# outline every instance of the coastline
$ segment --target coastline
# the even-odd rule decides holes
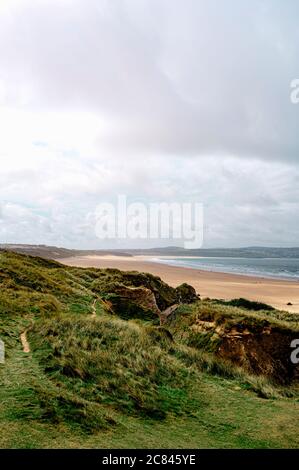
[[[228,300],[235,298],[243,297],[250,300],[263,302],[269,304],[278,309],[287,311],[291,313],[299,313],[299,283],[292,280],[277,279],[240,274],[223,273],[221,272],[201,270],[191,267],[181,267],[158,262],[152,260],[153,256],[131,256],[133,257],[106,255],[101,256],[95,255],[90,255],[86,256],[77,256],[57,259],[57,261],[70,266],[105,268],[116,268],[122,270],[132,270],[146,272],[153,274],[159,277],[170,285],[175,287],[184,282],[190,283],[203,298],[208,297]],[[293,305],[287,305],[290,301]]]
[[[160,256],[158,257],[151,257],[150,261],[161,264],[165,264],[178,267],[187,268],[198,270],[205,272],[211,272],[215,273],[228,274],[247,277],[251,278],[253,277],[258,279],[279,280],[297,283],[299,284],[299,278],[286,275],[278,275],[267,273],[260,274],[257,272],[240,272],[229,270],[226,271],[221,268],[211,267],[201,267],[200,270],[197,266],[190,264],[181,264],[177,263],[177,260],[200,259],[206,259],[206,257],[202,257],[198,256],[194,257],[186,256],[178,256],[174,257],[166,256]],[[217,257],[217,259],[227,259],[227,257]],[[228,259],[241,259],[231,257]],[[271,260],[274,258],[266,258]]]

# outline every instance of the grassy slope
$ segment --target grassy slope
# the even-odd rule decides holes
[[[24,397],[30,398],[32,377],[40,374],[38,365],[32,357],[23,355],[19,350],[8,362],[10,373],[6,375],[4,384],[1,388],[0,416],[2,429],[0,443],[2,448],[66,447],[71,448],[83,447],[110,448],[145,448],[149,447],[168,448],[200,448],[204,447],[213,448],[248,447],[246,448],[298,447],[297,426],[295,415],[298,405],[286,399],[274,400],[265,400],[257,397],[251,392],[239,390],[234,382],[205,375],[204,374],[195,394],[202,400],[203,405],[193,417],[170,417],[162,421],[154,421],[147,418],[137,418],[124,415],[119,415],[119,424],[116,428],[91,434],[87,434],[64,423],[55,424],[32,418],[32,414],[23,416],[24,408]],[[28,413],[35,411],[28,409]]]
[[[110,315],[100,301],[96,301],[97,317],[93,317],[92,305],[98,294],[91,289],[94,280],[106,275],[103,271],[68,268],[39,260],[0,252],[0,336],[5,342],[7,350],[6,365],[0,365],[0,416],[1,424],[0,447],[16,448],[23,447],[104,447],[108,448],[149,447],[175,448],[184,447],[299,447],[295,417],[299,407],[298,398],[261,398],[252,389],[260,391],[269,385],[219,364],[215,359],[185,345],[169,341],[157,327],[140,321],[124,321]],[[22,352],[19,335],[27,327],[31,327],[28,336],[32,350],[29,355]],[[191,307],[182,308],[183,314],[190,312]],[[268,396],[275,396],[270,385]],[[205,308],[215,309],[212,303]],[[273,318],[281,316],[275,311]]]

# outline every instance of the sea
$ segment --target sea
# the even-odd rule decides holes
[[[286,279],[295,281],[299,281],[299,258],[244,258],[222,257],[177,257],[157,258],[158,257],[152,259],[152,261],[174,266],[185,267],[190,267],[195,269],[216,272],[247,275],[252,276],[279,279]]]

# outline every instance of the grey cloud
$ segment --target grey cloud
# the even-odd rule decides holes
[[[126,167],[120,167],[118,161],[111,161],[105,171],[106,185],[102,185],[102,168],[99,162],[89,171],[85,168],[86,179],[83,189],[78,186],[76,166],[68,172],[69,184],[65,186],[61,180],[56,181],[56,174],[52,172],[44,173],[43,181],[38,186],[35,172],[26,172],[12,173],[1,181],[0,198],[21,202],[5,202],[2,208],[0,223],[0,240],[9,242],[45,243],[76,247],[99,247],[114,248],[116,244],[115,240],[105,241],[96,238],[94,213],[99,202],[116,202],[117,194],[127,194],[129,201],[156,202],[200,202],[204,204],[205,224],[205,246],[239,246],[259,244],[296,245],[299,235],[298,215],[299,205],[299,170],[277,162],[244,161],[234,158],[223,158],[221,162],[215,157],[203,157],[199,166],[194,158],[179,159],[174,166],[171,160],[164,159],[164,164],[159,164],[159,158],[152,157],[146,161],[132,161],[127,163]],[[145,242],[136,240],[124,240],[116,246],[134,248],[138,246],[144,246]],[[169,240],[149,240],[147,246],[170,244]],[[149,176],[149,168],[155,173],[154,179]],[[61,177],[67,173],[60,166]],[[14,190],[10,187],[14,180]]]
[[[17,13],[0,28],[0,64],[3,75],[9,80],[11,89],[28,87],[29,105],[35,107],[93,110],[101,114],[111,123],[110,130],[99,141],[105,151],[130,153],[144,151],[182,155],[213,153],[294,161],[298,160],[299,140],[299,108],[290,103],[290,81],[299,75],[299,35],[296,19],[299,15],[299,4],[295,1],[255,0],[247,4],[234,0],[219,1],[169,0],[99,2],[91,0],[70,2],[33,3]]]
[[[299,234],[298,216],[299,186],[298,156],[299,152],[299,107],[290,103],[290,81],[299,76],[299,3],[295,0],[253,0],[249,2],[209,0],[44,0],[40,2],[25,0],[11,7],[10,13],[0,15],[0,106],[42,117],[51,111],[63,114],[86,112],[96,116],[106,125],[95,134],[96,142],[94,154],[90,155],[89,133],[82,133],[83,138],[66,144],[72,137],[71,126],[61,144],[56,144],[57,125],[47,134],[47,125],[51,126],[54,118],[41,120],[44,132],[34,132],[23,156],[21,143],[10,150],[9,135],[0,146],[0,241],[46,243],[83,247],[100,247],[104,244],[95,238],[93,214],[97,204],[103,201],[114,201],[117,193],[127,194],[132,200],[202,202],[205,208],[206,246],[236,246],[252,244],[296,245]],[[17,130],[9,133],[16,142],[19,138]],[[74,133],[81,132],[77,122]],[[19,127],[23,121],[23,115],[18,122]],[[21,142],[26,141],[23,131]]]

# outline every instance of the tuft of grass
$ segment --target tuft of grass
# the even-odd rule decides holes
[[[239,299],[233,299],[228,301],[220,300],[215,300],[216,303],[220,304],[225,305],[242,308],[247,310],[256,311],[275,311],[274,307],[271,306],[267,304],[261,302],[251,301],[247,299],[241,298],[237,298]]]
[[[226,379],[232,380],[243,389],[255,392],[259,397],[267,399],[273,399],[291,396],[297,396],[298,392],[295,387],[279,387],[270,381],[269,378],[262,376],[255,376],[246,372],[241,368],[236,366],[230,362],[216,357],[212,354],[197,349],[179,345],[174,352],[175,356],[187,365],[207,374]]]
[[[119,319],[106,316],[91,319],[69,315],[58,315],[54,318],[44,319],[36,322],[30,334],[30,341],[33,346],[33,350],[46,374],[59,389],[64,388],[85,400],[111,407],[129,413],[146,415],[152,418],[165,418],[167,411],[175,413],[183,412],[191,389],[191,379],[198,380],[194,373],[176,358],[168,354],[166,343],[153,341],[149,329],[133,322],[129,323]]]

